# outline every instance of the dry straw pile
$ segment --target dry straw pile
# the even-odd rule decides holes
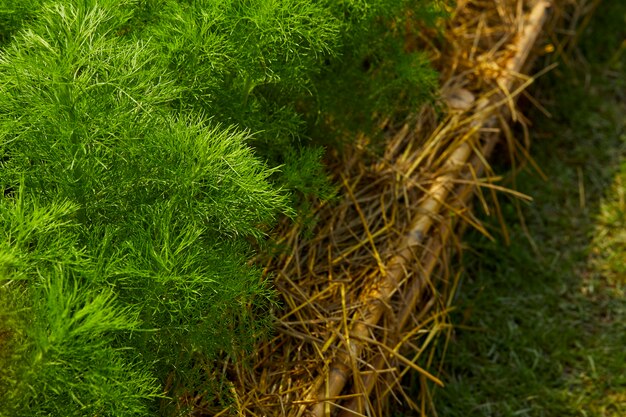
[[[339,202],[318,207],[316,213],[319,223],[309,239],[298,226],[288,225],[281,232],[281,243],[290,250],[267,266],[279,291],[283,308],[274,338],[258,347],[252,360],[240,361],[234,358],[223,366],[231,381],[236,402],[216,415],[275,416],[387,416],[390,396],[406,402],[423,415],[431,414],[432,402],[429,387],[442,384],[434,354],[437,343],[443,351],[451,328],[448,317],[459,273],[450,269],[450,254],[459,249],[459,225],[469,225],[487,233],[472,213],[471,200],[477,201],[488,212],[499,213],[494,193],[507,192],[526,198],[502,187],[487,161],[497,141],[504,137],[512,154],[526,155],[527,137],[518,142],[511,133],[510,122],[525,123],[514,102],[533,79],[524,73],[548,17],[551,25],[571,3],[551,4],[544,0],[460,0],[437,47],[427,37],[413,41],[429,49],[443,80],[440,108],[424,107],[400,128],[392,129],[383,155],[374,155],[361,145],[330,156],[335,181],[342,185]],[[419,398],[409,398],[403,391],[399,380],[408,372],[419,372],[423,384]],[[360,137],[357,141],[365,146],[368,138]]]

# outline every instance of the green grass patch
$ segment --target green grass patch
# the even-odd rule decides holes
[[[532,116],[533,156],[548,178],[547,182],[529,168],[516,176],[516,189],[534,197],[533,203],[520,207],[526,226],[520,224],[516,203],[502,198],[503,211],[510,228],[511,244],[505,247],[500,240],[493,242],[474,232],[466,235],[463,262],[465,270],[452,319],[456,327],[446,355],[443,378],[446,387],[435,392],[436,409],[441,417],[496,416],[560,417],[569,416],[620,417],[626,415],[626,259],[626,208],[624,197],[626,190],[626,101],[624,85],[626,79],[625,32],[626,2],[607,2],[601,5],[585,33],[579,49],[564,63],[534,87],[535,93],[553,115],[549,119],[536,110]],[[494,219],[484,218],[496,235],[499,225]]]

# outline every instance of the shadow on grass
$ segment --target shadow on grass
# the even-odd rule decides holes
[[[553,115],[549,118],[536,111],[531,114],[534,158],[549,179],[545,181],[536,173],[525,170],[516,177],[518,190],[534,197],[534,202],[521,208],[526,227],[521,227],[516,203],[502,200],[504,215],[511,227],[511,244],[507,247],[500,241],[492,242],[473,232],[466,236],[465,272],[452,319],[456,328],[447,352],[443,378],[447,386],[435,392],[436,409],[441,417],[474,416],[626,416],[626,205],[623,200],[626,189],[626,53],[625,49],[626,2],[607,1],[600,7],[578,50],[571,56],[570,65],[565,64],[537,84],[534,93]],[[487,218],[486,222],[496,231],[498,222]]]

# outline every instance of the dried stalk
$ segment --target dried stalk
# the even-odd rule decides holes
[[[336,414],[378,416],[387,415],[388,396],[403,396],[406,403],[424,416],[433,407],[427,381],[437,382],[433,348],[451,332],[448,317],[459,273],[448,269],[448,258],[458,244],[459,228],[472,227],[488,235],[487,231],[473,215],[469,201],[473,195],[488,212],[492,211],[483,191],[492,194],[503,190],[486,161],[501,133],[506,135],[512,158],[528,156],[524,146],[516,143],[505,120],[525,121],[514,107],[515,99],[533,80],[520,74],[547,8],[546,1],[527,8],[531,0],[459,0],[443,35],[444,43],[431,42],[439,36],[419,30],[421,38],[408,40],[409,46],[428,51],[443,80],[442,95],[450,110],[442,119],[432,106],[425,106],[403,126],[387,126],[390,136],[383,156],[368,154],[368,138],[361,135],[342,153],[329,152],[330,171],[342,189],[339,202],[317,208],[318,224],[311,239],[306,239],[298,226],[284,222],[280,243],[291,251],[268,262],[267,269],[272,275],[283,306],[274,339],[258,345],[249,367],[235,357],[226,367],[232,376],[234,403],[220,415],[302,417]],[[401,379],[411,369],[418,371],[423,385],[415,399],[402,393]],[[565,10],[559,6],[576,0],[555,0],[554,18]]]
[[[346,349],[337,348],[338,353],[329,367],[327,373],[320,375],[315,385],[320,387],[312,400],[318,401],[310,408],[310,415],[316,417],[329,415],[333,399],[339,396],[351,375],[354,363],[358,361],[372,327],[377,324],[387,309],[391,297],[404,276],[407,269],[406,263],[414,259],[417,252],[423,249],[426,237],[434,224],[450,193],[454,192],[456,179],[467,174],[467,164],[474,152],[470,142],[464,141],[452,152],[444,166],[444,174],[437,178],[419,207],[420,215],[399,244],[395,255],[381,271],[381,278],[376,284],[363,293],[359,304],[365,307],[356,312],[352,318],[352,326],[348,337],[342,342]],[[494,95],[477,104],[476,135],[481,129],[495,127],[502,100],[512,107],[513,97],[510,92],[540,33],[550,5],[547,1],[540,0],[533,8],[520,35],[513,46],[515,53],[505,66],[506,70],[497,80],[503,93]],[[473,171],[480,175],[486,166],[482,163],[491,153],[498,139],[497,135],[489,134],[481,150],[482,157],[474,158]],[[399,320],[405,322],[412,311],[428,279],[423,277],[417,281],[411,308],[404,309]],[[343,410],[341,416],[363,415],[362,400],[354,398]],[[444,246],[439,244],[435,250],[431,249],[435,261],[428,264],[434,268],[438,254]],[[367,393],[373,388],[375,371],[365,383]],[[375,369],[379,369],[385,364],[382,358],[375,362]],[[428,373],[424,373],[425,377],[437,383],[441,382]],[[464,192],[465,199],[469,199],[472,193]],[[430,239],[429,243],[437,240]]]

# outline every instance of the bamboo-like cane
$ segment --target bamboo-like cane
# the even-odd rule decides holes
[[[464,174],[473,153],[472,146],[465,140],[450,155],[444,166],[444,174],[437,178],[427,193],[419,208],[419,212],[424,214],[417,218],[398,246],[396,254],[390,260],[382,271],[382,277],[376,285],[364,291],[361,297],[362,308],[353,316],[351,329],[344,343],[345,349],[338,348],[336,356],[329,366],[328,373],[319,375],[315,385],[319,388],[310,400],[315,402],[309,411],[309,415],[316,417],[328,416],[333,402],[341,393],[351,375],[353,362],[361,355],[372,326],[377,324],[387,308],[388,303],[406,270],[406,263],[415,258],[415,254],[427,244],[426,239],[449,195],[454,191],[456,180]],[[503,92],[482,103],[477,103],[477,111],[481,112],[475,122],[478,129],[497,125],[497,117],[494,113],[503,97],[505,103],[511,99],[510,93],[516,80],[515,75],[519,73],[538,37],[550,6],[549,1],[539,0],[531,11],[524,27],[514,45],[515,54],[506,64],[506,72],[497,80]],[[491,153],[498,139],[496,135],[489,135],[481,150],[484,157],[474,158],[474,171],[481,173],[484,168],[483,159]],[[414,308],[427,279],[423,276],[421,282],[416,282],[413,300],[401,313],[399,321],[406,322]],[[342,416],[362,415],[361,408],[362,401],[355,398],[343,408]],[[374,384],[372,380],[365,382],[367,392],[373,388]],[[380,367],[384,366],[384,360],[376,360],[375,366]],[[438,383],[438,379],[425,372],[426,377]],[[466,199],[471,196],[472,192],[465,192]],[[435,245],[440,252],[444,245]],[[368,378],[373,379],[376,375],[375,371]],[[433,261],[433,268],[427,268],[429,274],[435,266]],[[494,111],[488,112],[484,110],[489,108]],[[436,260],[437,255],[430,258]]]

